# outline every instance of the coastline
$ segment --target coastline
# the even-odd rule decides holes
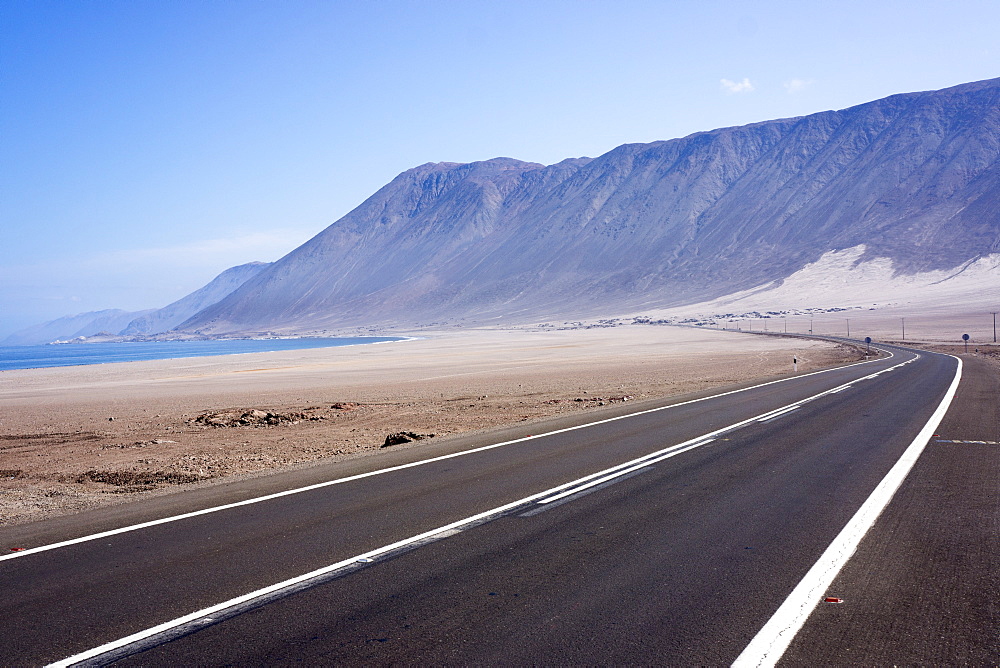
[[[302,336],[169,340],[58,341],[30,346],[0,346],[0,372],[6,371],[130,362],[211,357],[233,354],[247,354],[277,352],[292,350],[403,342],[411,337],[368,336]],[[282,342],[276,349],[272,349],[276,341]]]

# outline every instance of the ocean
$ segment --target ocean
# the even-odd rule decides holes
[[[379,343],[406,340],[398,337],[347,337],[341,338],[240,339],[224,340],[111,343],[79,343],[0,347],[0,370],[24,369],[99,364],[134,361],[185,358],[247,353],[282,351]]]

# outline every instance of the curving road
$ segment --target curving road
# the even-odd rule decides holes
[[[898,546],[884,537],[924,512],[917,488],[938,451],[947,453],[939,430],[873,531],[861,531],[858,553],[817,597],[813,591],[787,651],[760,635],[905,452],[928,441],[920,437],[956,380],[957,359],[885,346],[891,357],[681,402],[622,406],[602,414],[553,421],[545,434],[529,435],[515,429],[349,462],[0,531],[0,546],[26,548],[0,557],[4,595],[0,602],[0,665],[38,665],[57,661],[146,665],[332,663],[621,663],[714,664],[812,661],[818,651],[826,663],[889,662],[913,645],[885,643],[904,627],[920,632],[922,622],[891,606],[857,605],[874,586],[892,594],[909,582],[900,570],[919,578],[941,578],[939,560],[911,568],[918,545]],[[964,634],[945,649],[927,638],[916,656],[954,658],[960,645],[964,663],[996,662],[995,644],[981,627],[996,608],[980,604],[947,624]],[[988,440],[989,409],[969,407],[997,397],[978,371],[971,395],[963,395],[968,376],[943,424],[951,434]],[[976,484],[986,486],[978,518],[997,525],[996,508],[988,503],[996,448],[979,460]],[[947,578],[997,578],[996,559],[988,549]],[[942,546],[959,525],[942,521]],[[750,657],[747,646],[765,642],[772,649]],[[826,595],[841,597],[845,603],[815,605]]]

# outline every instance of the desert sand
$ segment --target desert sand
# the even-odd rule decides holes
[[[989,255],[948,270],[931,271],[909,275],[897,274],[892,262],[885,258],[864,260],[865,246],[830,252],[778,283],[761,286],[706,302],[666,309],[651,309],[639,315],[652,319],[689,320],[708,322],[724,327],[806,334],[810,332],[823,336],[850,336],[888,342],[959,343],[964,333],[976,344],[993,344],[996,336],[994,313],[1000,311],[1000,254]]]
[[[799,359],[799,372],[858,359],[858,350],[828,343],[678,327],[635,325],[609,328],[489,329],[423,333],[418,340],[362,346],[0,372],[0,525],[17,524],[154,494],[170,493],[243,475],[262,474],[312,462],[377,454],[392,433],[438,439],[580,411],[600,411],[602,406],[676,395],[791,373],[793,355]],[[419,447],[423,439],[416,439],[395,447]]]

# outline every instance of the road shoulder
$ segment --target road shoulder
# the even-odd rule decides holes
[[[953,403],[933,438],[881,517],[826,594],[843,603],[820,603],[781,660],[791,666],[821,660],[824,664],[909,665],[995,665],[1000,659],[1000,609],[995,594],[1000,588],[1000,497],[997,484],[1000,472],[1000,364],[972,355],[964,357],[963,378]]]

